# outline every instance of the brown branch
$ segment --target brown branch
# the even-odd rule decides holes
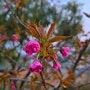
[[[76,68],[77,65],[81,59],[82,56],[84,52],[88,46],[89,45],[85,45],[85,46],[81,51],[73,67],[72,71],[74,72]]]
[[[12,59],[12,58],[7,55],[5,55],[5,59],[6,57],[10,63],[15,64],[16,64],[16,61]]]
[[[40,74],[42,81],[43,85],[46,90],[48,90],[45,83],[45,80],[44,80],[42,72]]]
[[[30,70],[29,70],[23,79],[26,79],[30,74]],[[22,81],[20,85],[20,90],[24,84],[24,81]]]
[[[19,78],[11,78],[8,80],[18,81],[29,82],[30,82],[30,80]]]
[[[61,76],[62,78],[63,76],[63,75],[60,69],[58,70]]]
[[[30,82],[30,80],[19,78],[9,78],[9,80],[18,81],[26,82]],[[46,84],[54,88],[55,88],[53,85],[46,81],[45,82]],[[39,83],[39,81],[34,81],[37,83]]]
[[[79,88],[87,85],[90,85],[90,81],[89,83],[86,83],[75,87],[75,88]]]
[[[20,25],[24,27],[25,29],[29,30],[29,29],[20,19],[15,13],[12,9],[10,5],[7,1],[8,0],[4,0],[8,6],[14,17]]]

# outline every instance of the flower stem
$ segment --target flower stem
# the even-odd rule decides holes
[[[48,90],[45,83],[45,80],[44,80],[42,72],[40,74],[42,81],[43,85],[45,89],[46,90]]]

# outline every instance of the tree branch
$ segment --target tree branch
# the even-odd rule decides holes
[[[29,70],[23,79],[27,78],[29,76],[30,72],[30,70]],[[22,81],[20,85],[20,90],[24,84],[24,81]]]
[[[42,72],[40,74],[42,81],[43,85],[46,90],[48,90],[46,86],[45,81],[43,77]]]
[[[86,83],[75,87],[75,88],[79,88],[87,85],[90,85],[90,81],[89,83]]]
[[[9,78],[9,80],[18,81],[26,82],[30,82],[30,80],[19,78]],[[55,87],[51,84],[49,82],[45,81],[45,83],[49,85],[55,89]],[[37,81],[36,81],[37,83],[39,82]]]
[[[7,61],[12,65],[12,69],[15,69],[17,64],[15,60],[14,60],[10,57],[7,55],[5,55],[5,58],[7,58]]]
[[[31,81],[29,80],[28,80],[20,78],[11,78],[8,80],[18,81],[29,82]]]
[[[85,45],[85,46],[81,51],[73,67],[72,71],[74,72],[76,68],[77,65],[81,59],[82,56],[84,52],[88,46],[89,45]]]
[[[15,13],[12,9],[8,2],[6,1],[8,0],[4,0],[12,13],[14,17],[20,25],[24,27],[25,29],[29,30],[29,29],[20,19]]]

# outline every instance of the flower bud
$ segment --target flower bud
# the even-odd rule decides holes
[[[29,68],[31,72],[35,72],[40,73],[42,70],[42,64],[37,60],[35,60],[29,67]]]
[[[12,82],[10,83],[11,89],[12,90],[16,90],[16,88],[14,82]]]
[[[68,54],[70,50],[70,48],[68,47],[62,47],[60,50],[61,53],[63,57],[66,57]]]
[[[61,64],[59,62],[55,62],[53,65],[53,69],[57,70],[61,68]]]
[[[18,41],[19,40],[18,36],[17,36],[14,34],[12,34],[10,38],[11,38],[12,41]]]

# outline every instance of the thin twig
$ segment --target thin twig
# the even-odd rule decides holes
[[[9,59],[8,60],[8,61],[13,64],[16,64],[16,61],[12,59],[12,58],[7,55],[4,56]]]
[[[19,78],[9,78],[9,80],[16,81],[29,82],[30,82],[30,80]],[[56,88],[54,86],[46,81],[45,82],[46,84],[52,86],[50,87]],[[38,83],[40,82],[36,81],[34,82]]]
[[[75,87],[75,88],[79,88],[87,85],[90,85],[90,81],[89,83],[86,83]]]
[[[29,70],[23,79],[26,79],[30,74],[30,70]],[[20,89],[21,89],[25,82],[23,80],[20,85]]]
[[[63,77],[63,75],[60,69],[58,70],[61,76]]]
[[[46,86],[45,81],[43,77],[42,72],[40,74],[42,81],[43,85],[46,90],[48,90]]]
[[[10,62],[11,66],[12,64],[12,69],[15,69],[17,64],[15,60],[14,60],[10,57],[7,55],[5,55],[5,58],[7,58],[7,61]]]
[[[19,78],[11,78],[8,80],[18,81],[29,82],[30,82],[30,80]]]
[[[76,68],[77,65],[81,59],[82,56],[84,52],[88,46],[87,44],[81,51],[73,67],[73,70],[72,71],[74,72]]]
[[[25,29],[29,30],[29,29],[20,19],[15,13],[12,9],[8,2],[6,1],[8,0],[4,0],[8,6],[13,15],[20,25],[22,25]]]

